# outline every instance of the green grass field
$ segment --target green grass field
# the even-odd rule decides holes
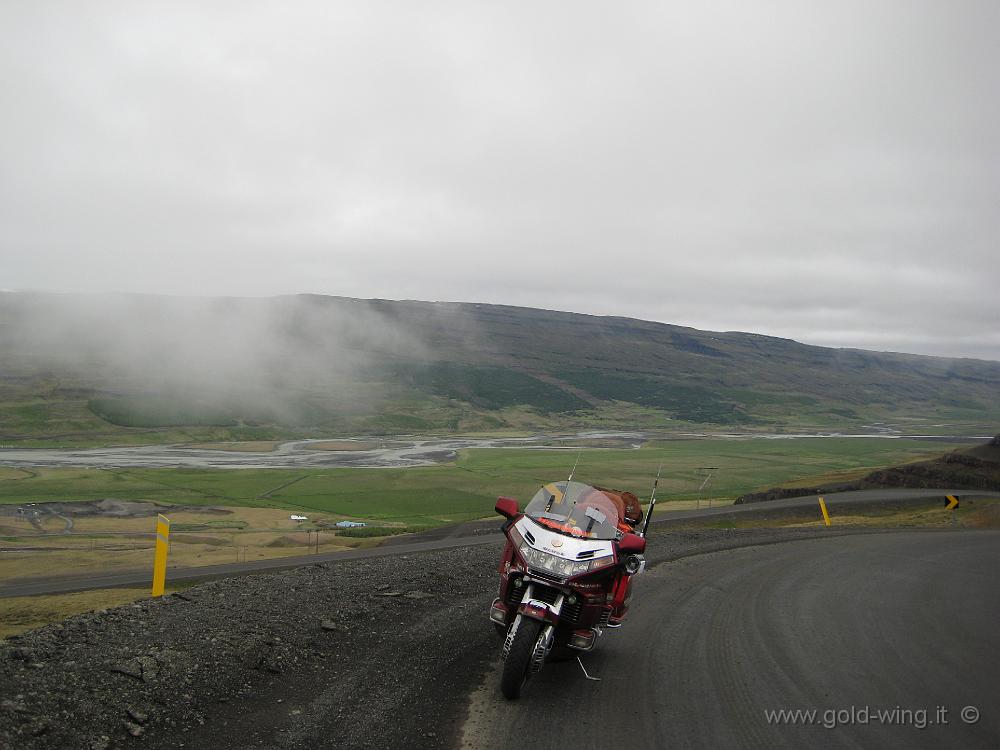
[[[566,450],[475,449],[462,452],[455,464],[401,469],[236,469],[214,470],[178,469],[54,469],[10,470],[0,473],[0,503],[97,500],[107,498],[154,501],[179,504],[272,507],[323,512],[346,517],[419,526],[431,526],[489,516],[498,494],[510,495],[525,503],[542,483],[566,477],[577,454]],[[650,444],[639,450],[591,449],[581,452],[576,480],[628,489],[646,497],[659,463],[664,463],[659,495],[661,501],[695,499],[705,474],[698,467],[719,467],[702,496],[731,499],[745,492],[842,472],[858,472],[938,454],[959,446],[929,441],[881,439],[817,438],[788,440],[670,440]]]

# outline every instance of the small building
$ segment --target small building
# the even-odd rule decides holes
[[[356,522],[344,520],[336,523],[336,527],[341,528],[346,528],[365,527],[367,523],[361,522]]]

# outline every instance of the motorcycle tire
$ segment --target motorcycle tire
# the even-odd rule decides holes
[[[558,663],[569,661],[576,658],[580,652],[565,646],[554,646],[548,657],[546,659],[547,662]]]
[[[539,621],[527,618],[522,618],[506,658],[501,679],[501,691],[505,698],[512,700],[519,697],[523,686],[527,678],[531,656],[540,633],[542,625]]]

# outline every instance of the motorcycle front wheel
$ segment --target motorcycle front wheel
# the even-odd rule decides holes
[[[528,671],[531,657],[543,623],[536,620],[522,617],[505,661],[501,681],[501,690],[506,699],[517,699],[528,676]]]

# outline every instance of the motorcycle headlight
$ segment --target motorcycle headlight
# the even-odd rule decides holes
[[[567,560],[533,548],[525,542],[520,549],[520,553],[529,567],[565,578],[572,577],[613,563],[613,557],[606,557],[593,560],[577,561]]]
[[[512,541],[519,555],[528,567],[543,572],[563,578],[568,578],[599,569],[614,564],[614,556],[606,556],[590,560],[579,561],[567,560],[535,548],[530,545],[516,527],[511,527],[508,532]]]
[[[591,560],[589,570],[593,571],[614,564],[614,557],[610,555]]]

